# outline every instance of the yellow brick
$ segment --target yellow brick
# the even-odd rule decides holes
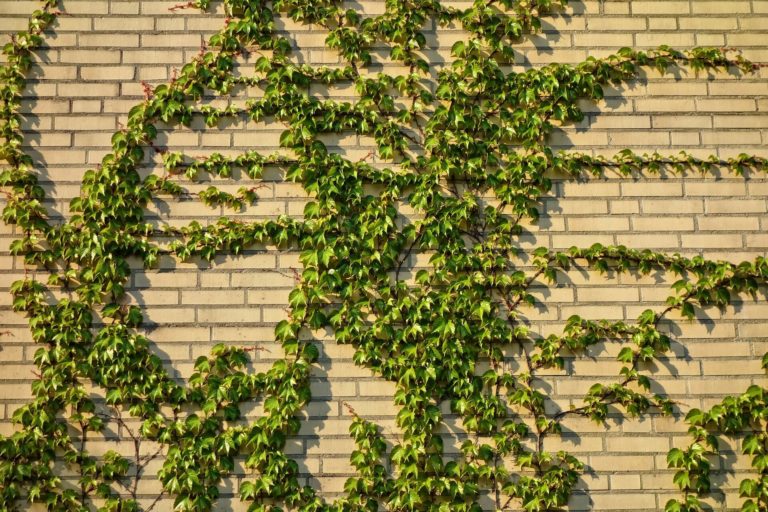
[[[179,303],[179,293],[174,290],[150,290],[132,291],[127,291],[126,298],[130,304],[141,305],[171,305]]]
[[[80,66],[80,75],[83,80],[93,81],[112,80],[130,80],[134,78],[135,74],[135,68],[130,66]]]
[[[199,34],[191,33],[186,34],[141,34],[141,47],[172,47],[174,48],[187,47],[199,48],[203,41]]]
[[[199,275],[200,281],[200,286],[204,288],[224,288],[230,286],[230,274],[218,272],[218,273],[207,272]]]
[[[606,447],[607,451],[615,453],[618,452],[631,452],[635,453],[642,452],[655,452],[657,453],[669,451],[669,439],[666,437],[654,437],[643,435],[641,436],[633,436],[611,437],[606,439],[607,446]]]
[[[746,192],[746,184],[742,181],[738,182],[726,181],[719,181],[705,180],[707,181],[695,182],[691,181],[685,183],[685,196],[743,196]]]
[[[667,287],[663,287],[659,288],[645,288],[641,290],[641,300],[644,304],[647,303],[661,303],[665,301],[669,297],[675,295],[672,290]]]
[[[726,3],[713,1],[698,0],[692,3],[692,13],[711,14],[723,14],[748,13],[751,11],[750,6],[750,2],[746,0],[730,0]]]
[[[212,17],[193,17],[186,20],[188,30],[195,33],[202,32],[212,32],[217,31],[223,26],[223,20]],[[157,19],[158,23],[163,20]]]
[[[128,50],[123,52],[122,63],[127,64],[163,63],[164,64],[182,64],[184,61],[182,52],[178,50]]]
[[[161,132],[158,137],[158,141],[168,146],[197,146],[199,138],[197,133],[186,131],[173,131],[171,132]]]
[[[623,317],[623,307],[614,305],[610,306],[605,305],[599,306],[575,305],[561,306],[561,318],[568,318],[573,315],[578,315],[587,318],[597,319],[595,318],[615,320]],[[599,371],[614,373],[608,368]]]
[[[231,134],[227,133],[202,133],[200,141],[202,147],[229,147],[231,144]]]
[[[296,280],[290,271],[284,273],[275,271],[276,272],[243,272],[233,273],[231,277],[231,284],[233,287],[256,288],[293,288],[296,284]]]
[[[583,61],[587,56],[585,50],[558,50],[560,51],[548,53],[547,52],[529,51],[524,53],[525,57],[535,64],[547,64],[555,62],[576,63]]]
[[[734,308],[730,307],[724,311],[724,318],[736,318],[740,320],[749,319],[763,320],[763,319],[768,318],[768,308],[763,308],[761,304],[750,300],[745,302],[736,310]]]
[[[707,84],[702,82],[687,83],[675,81],[677,82],[652,82],[647,85],[648,95],[659,96],[705,96],[707,93]]]
[[[74,145],[77,147],[87,147],[92,148],[96,147],[101,148],[111,148],[111,142],[109,133],[103,131],[99,132],[74,132]]]
[[[764,197],[762,196],[768,195],[768,183],[764,182],[751,182],[748,184],[748,188],[750,195],[755,196]]]
[[[738,21],[740,28],[746,30],[752,29],[763,30],[768,22],[768,17],[760,16],[755,16],[753,15],[748,17],[740,17]],[[756,8],[754,12],[759,12]],[[768,5],[766,2],[765,5]]]
[[[671,142],[672,146],[696,146],[700,145],[700,138],[699,133],[695,132],[671,132]]]
[[[615,242],[613,235],[602,233],[594,233],[596,234],[584,235],[553,235],[551,238],[551,246],[558,249],[567,248],[572,246],[583,247],[588,247],[595,243],[600,243],[606,245],[611,245]]]
[[[655,98],[651,99],[639,99],[635,100],[635,104],[638,111],[643,112],[690,112],[695,110],[695,102],[693,99],[681,98],[672,99]],[[702,108],[701,111],[712,111]]]
[[[168,323],[168,324],[183,323],[187,324],[195,322],[195,310],[191,308],[162,308],[157,307],[153,308],[150,308],[144,312],[144,316],[145,320],[154,323]]]
[[[198,322],[209,323],[257,323],[261,321],[261,313],[260,309],[255,307],[247,308],[237,308],[233,307],[227,308],[220,308],[198,308],[196,317]]]
[[[676,116],[665,116],[661,115],[652,117],[652,124],[654,128],[712,128],[712,118],[708,116],[694,115],[683,114]]]
[[[623,17],[611,16],[601,17],[590,17],[588,21],[588,29],[592,31],[606,31],[610,30],[631,32],[632,31],[641,31],[647,29],[647,18],[643,17]]]
[[[638,47],[657,47],[664,44],[668,44],[675,47],[685,47],[694,45],[694,34],[677,31],[675,32],[667,32],[639,33],[635,35],[635,42]]]
[[[646,493],[641,494],[621,493],[610,492],[609,494],[604,494],[596,493],[590,496],[595,509],[604,510],[623,510],[646,509],[656,509],[656,499],[654,495]]]
[[[659,249],[679,248],[680,243],[676,235],[646,234],[639,234],[631,233],[629,234],[617,234],[615,243],[638,249],[642,248]]]
[[[765,337],[768,332],[768,323],[740,323],[739,328],[739,332],[741,336],[748,337]]]
[[[288,300],[288,296],[291,290],[287,289],[273,290],[262,289],[260,290],[248,290],[248,304],[267,304],[271,305],[282,304],[287,304]]]
[[[715,128],[768,128],[768,116],[762,115],[737,115],[735,116],[719,115],[714,117],[714,124]],[[739,136],[743,134],[743,132],[739,132]],[[723,143],[718,140],[718,143]]]
[[[765,374],[760,367],[760,360],[756,358],[733,361],[723,360],[719,361],[713,360],[702,360],[703,375],[714,376],[752,375],[761,376]]]
[[[101,110],[101,100],[96,99],[94,100],[72,100],[72,113],[99,113]]]
[[[569,231],[625,231],[629,229],[629,219],[625,217],[609,216],[601,217],[581,217],[568,219],[568,227]]]
[[[0,400],[28,400],[31,395],[28,384],[10,383],[6,381],[0,383]],[[30,381],[34,378],[30,373],[27,378]]]
[[[249,147],[251,146],[266,147],[278,146],[281,131],[260,131],[257,133],[233,133],[233,145],[236,147]]]
[[[656,131],[647,131],[643,132],[633,131],[628,131],[624,132],[612,132],[610,135],[610,144],[624,147],[627,146],[668,146],[670,143],[670,135],[668,132]]]
[[[611,471],[616,471],[618,467],[633,472],[642,471],[649,471],[654,469],[654,460],[652,456],[644,455],[618,455],[613,454],[609,455],[589,456],[589,463],[592,468],[598,472]]]
[[[55,84],[45,84],[39,83],[37,84],[29,84],[24,88],[23,94],[28,97],[30,96],[34,97],[45,98],[56,97],[56,88]]]
[[[639,297],[637,288],[615,287],[591,287],[585,286],[579,287],[576,293],[576,298],[580,303],[597,302],[620,302],[637,301]]]
[[[67,63],[60,65],[54,64],[50,65],[46,63],[36,63],[31,66],[29,77],[36,78],[42,82],[59,82],[65,80],[73,80],[77,79],[77,66]],[[55,60],[56,58],[51,50],[51,57],[43,53],[40,58]]]
[[[357,382],[360,396],[373,397],[393,397],[396,391],[395,384],[391,382],[380,379],[372,381],[361,380]]]
[[[101,115],[102,116],[59,116],[54,121],[54,126],[56,130],[72,131],[81,130],[113,130],[116,126],[114,117]]]
[[[646,231],[658,231],[662,232],[671,231],[693,231],[694,227],[694,222],[693,218],[685,217],[669,217],[637,217],[632,219],[632,226],[633,230]],[[673,209],[670,213],[676,213]]]
[[[640,205],[638,201],[632,200],[619,200],[615,201],[610,201],[610,212],[613,214],[634,214],[639,213],[640,209]]]
[[[545,439],[544,446],[544,451],[556,452],[560,450],[565,450],[569,452],[577,454],[581,453],[598,452],[603,452],[603,441],[601,437],[593,436],[581,436],[577,438],[571,436],[562,438],[549,437]]]
[[[30,147],[40,147],[63,146],[71,146],[72,136],[66,133],[42,133],[34,139],[29,139],[26,141]]]
[[[706,231],[734,231],[759,230],[759,220],[755,217],[731,217],[717,216],[715,217],[701,217],[697,220],[699,229]]]
[[[718,145],[724,146],[727,145],[736,145],[740,146],[747,145],[759,145],[761,142],[761,137],[759,132],[753,131],[734,131],[730,132],[702,133],[702,143],[709,146]]]
[[[245,304],[245,294],[243,291],[231,290],[213,291],[215,290],[185,290],[181,292],[181,300],[182,304]]]
[[[5,2],[3,6],[3,13],[6,15],[16,14],[21,15],[28,15],[40,6],[37,2],[28,0],[17,0],[13,2]],[[24,19],[24,28],[26,28],[26,19]]]
[[[747,234],[745,237],[745,248],[750,248],[748,249],[757,248],[768,247],[768,235],[752,234]]]
[[[138,14],[139,10],[139,5],[134,4],[118,3],[110,3],[110,14]]]
[[[347,457],[324,457],[322,463],[322,470],[324,474],[341,474],[346,475],[353,474],[354,471]]]
[[[640,475],[611,475],[610,478],[610,485],[611,489],[641,489],[641,479]]]
[[[137,272],[133,273],[133,283],[135,287],[140,288],[195,287],[197,283],[198,274],[190,272],[153,272]]]
[[[697,199],[687,199],[658,200],[650,199],[646,199],[641,202],[642,208],[644,213],[663,213],[674,214],[697,213],[703,213],[704,209],[704,201]]]
[[[168,7],[175,4],[154,0],[141,0],[140,5],[140,11],[143,15],[152,17],[163,16],[192,17],[199,14],[199,11],[192,9],[184,9],[172,11]],[[222,6],[220,5],[212,4],[210,12],[213,13],[222,12]]]
[[[634,14],[649,14],[653,15],[664,14],[680,14],[689,13],[690,9],[689,3],[684,1],[665,1],[661,2],[657,1],[633,1],[631,5],[633,15]]]
[[[141,66],[138,70],[138,78],[152,83],[161,82],[165,82],[170,76],[168,72],[168,68],[164,66],[152,66],[149,65],[145,66]],[[135,104],[135,100],[130,103]]]
[[[184,343],[155,343],[158,354],[162,360],[177,363],[183,360],[190,360],[190,348],[188,344]]]
[[[68,150],[46,150],[46,163],[54,165],[73,164],[82,164],[86,162],[86,154],[84,151]]]
[[[120,51],[104,50],[97,50],[59,50],[60,62],[73,63],[102,64],[116,64],[120,62]]]
[[[734,378],[724,379],[720,377],[709,377],[700,379],[690,379],[688,383],[690,394],[695,395],[723,396],[726,394],[742,394],[753,382],[748,379],[738,379]]]
[[[648,26],[649,30],[655,31],[660,30],[673,30],[677,29],[677,19],[673,17],[649,17],[648,20]]]
[[[350,397],[354,398],[357,394],[357,387],[355,382],[337,381],[328,382],[324,381],[322,382],[311,382],[311,388],[312,396],[320,398],[327,397]],[[347,431],[344,432],[346,435]],[[387,396],[392,396],[391,394]]]
[[[701,31],[702,30],[711,30],[719,32],[736,29],[739,22],[738,19],[726,17],[680,17],[678,20],[679,26],[681,30]],[[742,19],[741,22],[746,21]]]
[[[695,35],[695,41],[697,46],[714,46],[721,47],[725,46],[725,36],[721,34],[704,33],[700,33]]]
[[[683,184],[679,182],[669,181],[656,181],[652,182],[625,182],[621,183],[622,194],[626,196],[643,196],[666,197],[673,197],[682,196]]]
[[[109,3],[105,0],[82,0],[84,1],[71,2],[66,7],[66,12],[73,15],[76,14],[86,14],[90,15],[99,14],[107,14]]]
[[[604,146],[608,144],[608,137],[606,133],[600,132],[572,132],[556,131],[550,136],[550,141],[553,146],[564,146],[568,147],[573,145],[584,146]]]
[[[574,34],[573,39],[573,47],[585,46],[591,48],[604,46],[614,48],[619,48],[633,45],[632,33],[610,33],[586,32],[582,34]]]
[[[78,16],[58,16],[55,31],[59,33],[70,32],[82,32],[92,30],[92,19]],[[26,27],[26,18],[25,21],[25,29]]]
[[[640,116],[634,115],[630,116],[622,115],[617,116],[605,115],[600,115],[595,117],[591,120],[589,125],[590,129],[626,129],[651,128],[651,118],[648,116]]]
[[[0,349],[0,361],[5,362],[15,362],[23,360],[23,346],[18,346],[10,345],[6,339],[3,339],[3,346],[1,351]]]
[[[176,32],[185,30],[186,23],[184,19],[180,17],[174,17],[170,18],[159,18],[155,20],[155,30],[158,32],[172,31],[176,31]],[[219,27],[220,27],[224,24],[220,24]]]
[[[54,99],[50,100],[22,100],[21,105],[21,113],[47,114],[56,113],[56,114],[65,113],[69,113],[69,100]]]
[[[84,34],[80,34],[78,38],[78,42],[81,47],[109,47],[114,48],[139,47],[139,38],[138,34],[117,34],[111,33],[107,34],[89,33]]]
[[[559,191],[558,194],[565,197],[599,197],[620,196],[620,187],[618,183],[594,181],[583,183],[567,182],[558,184]]]
[[[309,455],[321,455],[345,453],[350,453],[356,449],[354,442],[350,439],[338,438],[340,439],[324,439],[319,443],[311,443],[307,448],[306,453]]]
[[[750,112],[755,110],[755,100],[743,98],[741,99],[730,99],[726,101],[721,99],[700,98],[696,100],[696,110],[700,112]]]

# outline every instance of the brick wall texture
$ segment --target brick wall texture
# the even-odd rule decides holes
[[[24,106],[27,143],[38,164],[51,215],[67,217],[69,200],[78,194],[82,173],[100,162],[131,106],[143,100],[141,80],[153,84],[165,82],[200,50],[201,43],[222,25],[225,12],[216,3],[207,15],[187,9],[171,13],[169,0],[63,0],[65,12],[46,41],[45,61],[35,66]],[[522,239],[523,246],[565,248],[600,242],[739,261],[768,253],[768,178],[755,174],[745,177],[716,173],[624,179],[614,175],[582,182],[558,181],[542,207],[542,219]],[[585,105],[586,119],[556,132],[552,140],[558,147],[611,155],[622,149],[730,157],[744,152],[768,156],[768,67],[748,76],[677,71],[663,76],[652,70],[625,86],[606,89],[605,101]],[[127,296],[147,311],[146,334],[170,369],[180,378],[190,375],[194,360],[219,342],[261,346],[253,367],[263,369],[283,353],[272,337],[274,325],[283,318],[299,261],[295,251],[262,249],[234,258],[219,257],[212,265],[163,259],[158,270],[135,266]],[[589,56],[604,56],[624,46],[649,47],[665,44],[685,48],[701,45],[738,47],[751,60],[768,63],[768,0],[608,0],[574,2],[560,14],[544,19],[543,32],[520,43],[519,68],[551,62],[578,62]],[[687,445],[686,425],[677,418],[650,416],[634,420],[612,419],[602,426],[583,420],[568,420],[563,445],[588,465],[572,510],[660,510],[676,492],[665,459],[668,449]],[[681,410],[712,405],[728,393],[740,393],[751,383],[766,383],[758,358],[768,350],[768,304],[761,293],[757,298],[743,297],[725,311],[697,310],[697,321],[669,324],[675,340],[671,355],[651,370],[656,387],[680,403]],[[342,405],[345,401],[395,439],[393,387],[352,362],[352,348],[322,339],[322,356],[313,373],[313,395],[299,436],[289,441],[288,450],[300,464],[305,478],[329,497],[340,493],[350,469],[348,457],[353,445],[346,432],[351,419]],[[660,306],[670,290],[663,276],[599,275],[583,270],[540,294],[547,307],[526,312],[533,329],[545,334],[559,330],[570,315],[611,319],[634,318],[650,305]],[[11,312],[9,285],[27,273],[22,260],[9,256],[9,244],[16,238],[13,227],[0,224],[0,434],[12,432],[11,412],[28,398],[35,351],[24,316]],[[259,200],[239,214],[204,206],[197,201],[156,200],[146,214],[156,224],[213,223],[221,214],[257,219],[282,214],[301,215],[307,198],[301,187],[268,172],[258,192]],[[266,153],[277,146],[283,125],[250,122],[207,129],[202,125],[161,129],[158,145],[197,156],[217,151],[236,154],[254,146]],[[588,357],[571,360],[565,373],[553,373],[546,383],[559,405],[578,404],[589,385],[617,375],[616,346],[605,345]],[[338,62],[338,55],[323,48],[324,32],[283,18],[277,24],[291,35],[301,58],[314,64]],[[24,27],[36,1],[0,0],[0,29],[4,36]],[[715,482],[726,495],[717,510],[739,507],[737,485],[750,464],[733,454],[731,472],[718,474]],[[458,30],[425,28],[435,63],[450,57],[449,48],[462,34]],[[372,141],[350,135],[331,143],[350,158],[363,157],[372,149]],[[243,510],[235,496],[244,468],[224,485],[220,510]],[[88,443],[91,453],[127,448],[110,436]],[[151,476],[162,461],[155,461],[142,485],[149,502],[161,487]],[[371,15],[383,11],[384,1],[360,0],[349,5]],[[353,89],[312,87],[311,94],[341,98],[354,94]],[[219,180],[213,184],[234,192],[243,182]],[[159,156],[150,153],[145,171],[158,169]],[[244,59],[239,70],[245,74],[258,55]],[[413,255],[413,268],[425,265],[426,255]],[[243,102],[249,93],[241,90],[228,101]],[[193,191],[211,184],[184,184]],[[170,498],[158,509],[172,510]],[[448,439],[462,434],[450,428]],[[725,450],[739,449],[734,441]]]

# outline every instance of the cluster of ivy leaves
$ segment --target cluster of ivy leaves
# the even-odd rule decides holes
[[[0,508],[18,511],[26,500],[57,511],[127,511],[152,509],[164,493],[174,497],[176,510],[214,510],[223,478],[233,473],[238,456],[253,473],[238,488],[252,511],[479,511],[485,497],[498,509],[557,510],[567,506],[584,466],[572,453],[546,451],[546,438],[560,435],[562,422],[571,415],[602,421],[614,410],[633,417],[654,410],[671,415],[674,404],[653,392],[644,368],[669,349],[671,339],[659,326],[673,310],[693,319],[696,307],[726,307],[738,293],[755,293],[768,277],[768,259],[735,264],[600,244],[561,252],[521,248],[522,223],[537,218],[541,199],[551,191],[553,174],[578,177],[615,168],[619,173],[764,168],[767,160],[745,154],[729,160],[621,152],[611,159],[553,151],[547,143],[554,126],[583,119],[578,100],[600,100],[604,85],[632,80],[642,67],[753,70],[750,63],[716,48],[625,50],[575,65],[553,64],[520,72],[510,71],[519,39],[541,28],[539,19],[568,0],[478,0],[461,9],[433,0],[387,0],[384,14],[366,17],[334,0],[225,0],[227,23],[171,82],[148,89],[146,99],[129,111],[127,125],[113,135],[111,152],[85,176],[66,223],[49,222],[31,156],[25,153],[20,110],[27,75],[46,30],[55,24],[57,0],[44,0],[29,22],[3,49],[7,62],[0,72],[0,158],[7,163],[0,177],[8,199],[2,215],[20,234],[10,250],[37,271],[12,286],[13,308],[29,316],[39,376],[32,385],[33,399],[14,413],[17,432],[0,440]],[[123,301],[132,257],[152,268],[162,255],[210,260],[221,254],[237,254],[259,242],[300,249],[303,269],[290,298],[290,313],[274,330],[286,353],[267,372],[249,373],[247,349],[221,345],[196,361],[194,373],[184,384],[172,379],[141,334],[142,310]],[[357,446],[350,457],[357,474],[347,480],[344,496],[329,504],[300,481],[298,464],[285,453],[286,440],[299,431],[299,414],[310,398],[309,378],[320,351],[305,333],[331,327],[337,342],[353,346],[355,362],[394,384],[400,439],[391,450],[377,427],[354,413],[350,432]],[[755,471],[740,485],[744,512],[768,508],[768,449],[766,388],[755,386],[709,410],[688,413],[692,442],[686,449],[674,448],[667,457],[683,496],[667,503],[666,511],[702,511],[699,496],[710,491],[710,462],[720,434],[744,435],[742,446]],[[237,169],[258,180],[266,166],[279,167],[311,195],[302,219],[284,217],[252,223],[223,218],[216,223],[158,230],[146,221],[143,209],[155,195],[187,196],[178,176],[196,180],[202,173],[227,178]],[[524,308],[537,303],[532,286],[552,282],[575,265],[619,273],[662,271],[678,277],[664,309],[644,311],[635,321],[615,322],[571,316],[560,335],[540,337],[525,324]],[[233,158],[215,154],[202,161],[171,151],[162,155],[166,174],[142,178],[138,170],[157,135],[157,123],[186,126],[199,116],[212,128],[225,119],[273,120],[286,126],[279,143],[287,151],[266,156],[252,150]],[[621,342],[621,370],[613,384],[594,384],[577,407],[560,411],[538,385],[545,371],[563,367],[566,354],[582,353],[605,340]],[[327,46],[338,51],[345,64],[319,68],[292,60],[290,39],[275,32],[276,15],[327,29]],[[453,45],[451,63],[436,69],[424,56],[426,27],[432,22],[462,27],[467,37]],[[378,164],[350,160],[329,150],[319,135],[347,133],[373,138]],[[88,441],[112,424],[136,449],[132,459],[112,451],[98,458],[88,454]],[[447,457],[440,433],[446,401],[468,434],[457,456]],[[205,95],[227,95],[239,84],[264,91],[244,107],[196,106]],[[153,503],[140,502],[138,483],[153,456],[165,458],[158,475],[164,490]],[[197,195],[204,202],[238,209],[257,198],[252,188],[231,194],[212,187]],[[359,98],[353,101],[322,100],[308,94],[311,83],[353,84]],[[372,72],[373,49],[384,46],[403,72],[398,75]],[[237,56],[256,48],[265,52],[252,75],[233,74]],[[429,267],[406,279],[408,257],[414,252],[430,254]],[[265,414],[250,422],[243,421],[241,403],[262,399]],[[418,219],[403,223],[403,204],[417,212]],[[70,297],[52,301],[50,290],[62,290]],[[520,361],[520,371],[509,370],[510,353]],[[76,475],[74,484],[60,473],[63,465]],[[209,0],[195,0],[188,6],[207,9]],[[155,242],[157,235],[174,239],[168,246]]]

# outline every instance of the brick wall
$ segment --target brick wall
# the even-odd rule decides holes
[[[142,100],[142,82],[163,83],[199,51],[201,43],[224,22],[220,6],[209,15],[187,10],[168,12],[173,3],[165,0],[63,0],[65,12],[47,41],[44,63],[34,69],[24,107],[29,149],[38,162],[52,215],[67,217],[69,199],[77,195],[83,172],[100,162],[131,106]],[[713,176],[661,176],[627,180],[614,176],[582,182],[559,181],[544,203],[541,220],[521,239],[525,248],[543,245],[559,248],[603,242],[739,261],[768,253],[767,181],[761,174],[741,178],[726,173]],[[627,86],[607,88],[604,102],[583,105],[588,114],[583,122],[560,129],[552,138],[558,146],[609,155],[623,148],[672,154],[684,149],[698,156],[728,157],[744,152],[768,155],[768,67],[753,75],[675,73],[662,76],[651,70]],[[190,375],[194,359],[219,342],[262,346],[253,367],[263,369],[282,354],[272,335],[274,324],[284,317],[298,254],[263,247],[236,258],[218,258],[213,265],[164,259],[157,270],[134,269],[128,295],[147,312],[146,334],[168,366],[179,378]],[[589,56],[604,56],[623,46],[650,47],[665,43],[682,48],[700,45],[739,47],[752,60],[768,63],[768,0],[669,0],[647,1],[608,0],[575,2],[560,15],[545,19],[544,32],[521,44],[518,68],[550,62],[578,62]],[[582,420],[568,420],[563,446],[583,459],[589,467],[573,510],[659,510],[675,490],[665,460],[667,449],[687,443],[684,424],[678,419],[647,416],[638,420],[611,419],[605,427]],[[697,311],[697,321],[669,324],[675,340],[670,357],[651,369],[656,387],[681,403],[681,409],[711,405],[727,393],[737,393],[753,382],[766,383],[758,359],[768,348],[768,306],[761,294],[756,302],[747,296],[726,311]],[[395,437],[393,386],[352,363],[352,349],[322,339],[322,357],[313,375],[313,397],[300,433],[287,448],[300,464],[307,479],[329,496],[340,492],[350,469],[347,459],[352,447],[344,401]],[[552,289],[540,289],[547,308],[527,311],[533,329],[545,334],[557,331],[571,314],[610,319],[634,318],[650,305],[661,306],[670,289],[664,277],[604,276],[577,270]],[[10,311],[9,284],[26,273],[23,262],[8,255],[8,248],[15,235],[12,227],[0,225],[0,329],[6,332],[0,340],[0,434],[11,433],[10,415],[29,396],[34,350],[24,318]],[[216,151],[235,154],[253,146],[268,152],[277,146],[282,125],[247,122],[212,130],[193,124],[191,129],[163,127],[158,145],[197,156]],[[590,358],[570,359],[566,373],[553,372],[546,381],[560,406],[578,402],[590,385],[617,375],[616,346],[605,345]],[[282,182],[278,172],[268,172],[258,193],[259,202],[236,215],[243,218],[301,214],[306,196],[298,185]],[[154,224],[185,225],[193,219],[206,224],[232,212],[191,201],[157,200],[146,214]],[[291,33],[302,58],[311,63],[338,63],[337,54],[323,49],[324,33],[281,18],[278,25]],[[37,1],[0,0],[0,31],[7,33],[23,28]],[[727,491],[727,508],[739,507],[736,486],[749,465],[739,459],[732,473],[719,475],[715,482]],[[462,35],[457,29],[427,32],[435,61],[449,57],[450,45]],[[363,157],[372,147],[372,141],[350,135],[332,143],[350,158]],[[339,99],[353,95],[351,89],[316,87],[310,92]],[[384,1],[359,1],[349,6],[371,14],[382,12]],[[91,442],[92,453],[121,447],[114,438]],[[151,502],[160,485],[150,478],[142,484]],[[243,182],[218,180],[213,184],[234,192]],[[232,495],[243,469],[223,489],[223,496]],[[144,171],[156,171],[159,157],[150,155]],[[250,92],[238,90],[230,101],[242,103]],[[239,69],[245,74],[258,55],[251,55]],[[427,262],[423,255],[413,255],[414,269]],[[211,184],[187,185],[194,192]],[[159,509],[172,509],[170,500]],[[446,434],[455,439],[457,428]]]

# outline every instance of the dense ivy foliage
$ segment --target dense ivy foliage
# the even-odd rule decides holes
[[[619,173],[764,168],[767,160],[746,155],[727,161],[621,152],[613,160],[551,150],[547,139],[556,125],[583,119],[578,101],[602,99],[604,85],[632,80],[642,67],[688,67],[699,72],[732,66],[749,73],[753,65],[715,48],[632,50],[574,65],[553,64],[519,73],[510,71],[515,42],[540,28],[540,18],[567,0],[478,0],[466,8],[449,7],[436,0],[387,0],[385,14],[364,17],[335,0],[225,0],[229,18],[203,51],[166,84],[147,89],[146,99],[129,111],[127,125],[112,137],[112,149],[97,168],[87,172],[66,223],[49,222],[31,156],[24,153],[20,108],[26,76],[45,31],[55,24],[57,0],[45,0],[24,30],[3,48],[7,61],[1,72],[0,157],[8,163],[0,179],[9,196],[2,218],[19,229],[11,251],[39,270],[13,285],[14,310],[28,314],[39,372],[31,401],[13,414],[18,432],[0,440],[0,508],[18,511],[25,501],[45,503],[49,510],[140,511],[137,486],[150,460],[163,454],[159,479],[179,511],[215,509],[222,479],[233,472],[238,455],[254,473],[238,489],[253,511],[478,511],[484,496],[498,509],[557,510],[566,507],[584,466],[572,453],[546,451],[545,439],[559,436],[564,418],[580,415],[602,423],[613,410],[635,417],[653,410],[670,415],[674,404],[652,392],[646,366],[670,348],[670,337],[659,326],[674,311],[693,319],[695,306],[725,307],[736,294],[756,292],[768,276],[767,259],[736,264],[601,244],[559,252],[521,248],[522,222],[536,218],[554,175],[578,177],[616,168]],[[183,259],[240,253],[258,242],[300,249],[303,269],[290,298],[290,313],[275,329],[286,355],[264,373],[247,372],[248,349],[220,345],[196,361],[194,374],[183,384],[171,378],[138,329],[142,310],[123,301],[132,257],[152,267],[164,253]],[[337,341],[354,346],[356,362],[396,385],[397,423],[403,434],[390,451],[377,427],[355,413],[350,432],[357,446],[350,458],[357,475],[347,480],[344,497],[328,504],[300,482],[298,465],[285,452],[285,440],[299,431],[299,414],[310,399],[309,379],[319,351],[308,332],[331,327]],[[186,195],[179,174],[195,180],[203,174],[230,177],[236,169],[257,180],[265,168],[277,166],[312,195],[301,220],[288,217],[249,223],[225,218],[213,225],[157,230],[144,219],[144,208],[155,195]],[[708,411],[693,410],[687,416],[693,443],[668,454],[682,498],[668,502],[666,510],[701,510],[699,495],[709,492],[709,463],[720,435],[743,435],[742,450],[751,458],[753,474],[741,483],[742,511],[768,510],[768,390],[755,386]],[[617,322],[570,317],[561,335],[539,336],[524,322],[524,308],[537,302],[531,286],[554,281],[574,265],[620,273],[661,271],[678,277],[664,309],[644,311],[635,321]],[[234,158],[216,154],[202,161],[173,151],[162,154],[166,173],[142,178],[138,170],[157,135],[156,124],[187,125],[200,116],[212,128],[228,117],[278,121],[287,126],[279,142],[286,151],[266,156],[252,150]],[[563,367],[566,356],[585,353],[602,340],[623,343],[615,383],[592,385],[580,406],[560,411],[539,385],[542,372]],[[291,42],[274,30],[277,15],[327,29],[327,45],[344,57],[344,66],[315,67],[292,60]],[[425,26],[432,22],[464,28],[468,37],[452,46],[453,61],[437,69],[424,58]],[[376,140],[376,163],[353,161],[331,151],[318,136],[350,132]],[[88,455],[88,440],[111,424],[135,445],[135,457]],[[440,433],[446,402],[469,433],[458,456],[447,457]],[[199,106],[204,95],[226,95],[238,84],[264,91],[243,108]],[[353,83],[359,99],[351,102],[318,99],[308,94],[309,84]],[[232,194],[211,187],[198,195],[202,202],[239,208],[257,198],[252,188]],[[395,76],[372,71],[372,48],[384,45],[403,71]],[[252,75],[233,74],[238,55],[255,48],[263,52]],[[240,404],[262,398],[265,413],[251,423],[242,422]],[[407,276],[408,254],[429,253],[429,269]],[[74,298],[53,300],[49,292],[59,288]],[[418,214],[408,223],[400,213],[406,205]],[[63,467],[76,474],[74,486],[62,476]],[[206,9],[209,0],[196,0],[187,6]],[[174,239],[169,246],[155,241],[156,235]]]

